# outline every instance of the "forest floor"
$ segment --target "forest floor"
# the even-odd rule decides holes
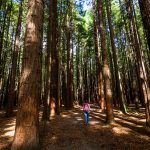
[[[85,126],[84,122],[84,118],[81,106],[76,106],[71,110],[63,110],[59,116],[51,117],[49,122],[44,122],[40,121],[40,142],[43,150],[142,150],[140,149],[146,150],[150,150],[150,129],[145,126],[145,118],[144,109],[140,107],[139,111],[132,111],[132,107],[130,107],[128,115],[122,114],[119,110],[115,109],[114,110],[115,119],[115,123],[109,125],[105,124],[105,114],[101,112],[98,106],[91,104],[90,120],[89,125]],[[0,111],[0,150],[9,150],[13,139],[15,126],[15,117],[7,118],[4,117],[4,111]],[[41,121],[41,116],[40,119]]]

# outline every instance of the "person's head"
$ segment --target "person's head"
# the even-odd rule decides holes
[[[88,100],[86,99],[83,101],[86,103],[88,103]]]

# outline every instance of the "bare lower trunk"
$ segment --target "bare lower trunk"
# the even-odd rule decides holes
[[[24,48],[23,61],[22,72],[20,81],[19,100],[17,116],[16,121],[16,127],[15,134],[13,142],[11,149],[14,150],[36,150],[40,149],[39,144],[39,103],[41,95],[41,54],[42,36],[43,8],[43,0],[29,0],[28,4],[29,8],[28,14],[27,17],[27,21],[25,39],[25,44]]]
[[[53,28],[52,33],[52,41],[51,45],[52,43],[51,52],[51,73],[50,90],[50,106],[55,100],[56,108],[55,110],[57,114],[59,114],[59,110],[58,106],[59,108],[58,91],[58,79],[59,81],[58,75],[59,63],[58,56],[59,52],[58,54],[57,41],[57,35],[58,37],[57,28],[57,0],[52,0],[52,30]]]

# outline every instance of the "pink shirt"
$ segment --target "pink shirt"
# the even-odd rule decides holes
[[[83,111],[88,112],[90,111],[90,105],[88,103],[84,103],[83,106]]]

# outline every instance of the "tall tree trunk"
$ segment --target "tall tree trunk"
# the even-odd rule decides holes
[[[28,5],[28,11],[26,25],[25,42],[23,58],[22,71],[20,82],[19,98],[18,113],[17,111],[16,126],[14,140],[12,145],[11,150],[36,150],[40,149],[39,142],[39,103],[41,95],[41,56],[42,42],[43,10],[44,3],[43,0],[29,0]]]
[[[83,99],[84,101],[88,101],[88,80],[87,82],[88,78],[88,69],[87,65],[88,67],[88,62],[87,57],[88,59],[87,55],[87,51],[85,48],[84,53],[83,58],[84,56],[83,61],[84,59],[83,64],[83,86],[84,84],[83,88],[84,86],[83,90],[84,88],[83,92],[84,90],[84,95]]]
[[[67,20],[67,104],[66,108],[68,109],[72,108],[73,104],[72,99],[73,98],[72,93],[73,95],[72,90],[72,82],[71,77],[72,79],[71,74],[71,58],[72,42],[72,5],[71,7],[72,3],[69,1],[67,1],[68,5],[69,6],[67,6],[69,10],[68,9]]]
[[[15,97],[15,92],[16,88],[15,86],[17,67],[18,54],[19,50],[20,36],[21,29],[22,15],[23,7],[22,9],[23,0],[21,0],[20,3],[19,11],[18,20],[16,31],[15,42],[14,50],[12,56],[12,62],[10,76],[10,82],[8,90],[8,103],[6,112],[7,116],[10,116],[13,112],[13,108]]]
[[[117,57],[116,53],[116,49],[114,41],[114,31],[112,25],[111,10],[111,4],[110,0],[106,0],[106,5],[107,15],[109,28],[110,32],[110,36],[112,51],[113,56],[114,68],[116,83],[116,91],[118,102],[120,103],[121,109],[125,114],[126,112],[126,108],[124,100],[124,97],[122,92],[120,88],[120,84],[121,84],[120,82],[118,68]]]
[[[59,111],[58,94],[58,73],[59,67],[58,69],[59,65],[58,55],[57,40],[57,0],[52,0],[52,39],[51,56],[51,74],[50,91],[50,104],[52,108],[53,106],[52,110],[53,108],[54,110],[54,106],[55,108],[55,110],[57,114],[61,113]],[[55,106],[53,105],[57,105]]]
[[[95,49],[96,61],[97,71],[98,87],[97,86],[98,92],[97,90],[98,96],[98,103],[100,106],[102,111],[104,111],[104,95],[103,86],[102,71],[101,59],[100,48],[99,43],[98,32],[97,21],[96,17],[97,19],[97,13],[96,2],[97,1],[93,0],[93,11],[94,9],[93,15],[94,19],[93,17],[94,21],[94,31]]]
[[[1,98],[2,96],[1,95],[3,95],[2,92],[2,87],[3,89],[2,85],[4,85],[2,82],[2,80],[4,72],[3,64],[5,59],[2,59],[6,56],[2,57],[4,55],[2,49],[3,51],[4,39],[4,34],[6,26],[7,15],[9,12],[9,8],[7,5],[6,10],[4,14],[4,17],[2,25],[0,29],[0,97],[0,101],[2,101]],[[10,21],[9,20],[11,19],[8,19],[8,24],[7,22],[8,26],[9,28]]]
[[[46,71],[45,80],[46,84],[45,82],[44,97],[43,104],[44,106],[42,119],[45,120],[49,120],[50,110],[50,105],[49,107],[50,103],[50,78],[51,62],[50,51],[52,47],[52,2],[51,0],[48,4],[49,10],[49,19],[48,23],[47,38],[47,53],[45,59],[45,65]]]
[[[76,55],[76,66],[77,64],[76,68],[77,72],[76,70],[77,82],[77,99],[80,104],[82,103],[82,96],[81,81],[81,71],[82,73],[81,68],[82,70],[81,63],[82,59],[81,56],[82,54],[80,53],[82,53],[80,45],[80,36],[78,32],[78,42],[77,40],[78,44],[77,48],[76,52],[77,50]]]
[[[5,106],[9,105],[8,104],[8,95],[9,91],[8,90],[10,82],[11,67],[9,67],[8,70],[7,74],[8,73],[7,83],[5,85],[4,83],[4,88],[6,88],[4,94],[4,102],[6,105]],[[13,46],[14,36],[13,38],[14,28],[12,31],[10,42],[11,40],[10,44],[11,42],[10,47],[10,52],[12,53]],[[6,39],[10,39],[8,38],[9,36],[9,30],[11,26],[10,22],[10,18],[9,16],[8,22],[8,26],[6,30],[7,31],[6,35]],[[5,44],[5,47],[6,49],[9,42],[9,40],[7,40]],[[4,79],[6,75],[7,76],[5,72],[5,70],[3,70],[3,74],[2,72],[3,76]],[[4,58],[5,64],[4,62],[5,65],[3,66],[7,65],[6,61],[7,63],[7,55],[5,59]],[[7,117],[7,114],[6,115]]]
[[[80,38],[78,34],[77,41],[78,45],[77,43],[76,56],[76,87],[77,85],[76,90],[76,94],[77,96],[76,95],[78,102],[80,98],[80,93],[79,95],[80,91],[80,39],[79,41]]]
[[[133,1],[126,0],[127,9],[129,21],[130,32],[130,36],[132,44],[134,54],[135,54],[137,66],[137,75],[139,83],[139,87],[142,91],[144,95],[145,106],[146,110],[146,125],[149,126],[150,126],[150,95],[149,97],[150,91],[149,86],[147,80],[147,74],[145,69],[145,65],[143,59],[140,45],[139,40],[137,33],[137,29],[135,25],[135,20],[133,14]]]
[[[100,22],[99,26],[101,38],[101,46],[102,52],[103,66],[103,70],[104,86],[104,90],[106,102],[106,114],[107,118],[106,119],[107,123],[110,123],[114,121],[113,109],[112,104],[112,94],[111,87],[110,74],[110,70],[108,62],[108,53],[106,47],[106,40],[104,28],[104,19],[102,13],[103,15],[103,4],[102,0],[98,0],[98,7]]]
[[[12,11],[13,5],[12,0],[11,0],[11,4],[7,6],[9,7],[8,8],[10,15],[8,15],[7,19],[7,23],[5,31],[6,31],[5,36],[6,40],[4,40],[3,45],[3,52],[1,53],[5,53],[4,49],[8,49],[11,54],[13,50],[14,39],[14,35],[13,37],[14,33],[14,29],[13,27],[11,31],[12,22],[11,24]],[[8,77],[9,75],[8,79],[10,80],[11,68],[10,70],[11,66],[9,66]],[[2,78],[4,78],[5,71],[6,70],[2,68]],[[7,96],[5,96],[5,102],[7,102],[6,106],[8,103],[8,94],[7,92]],[[2,59],[2,64],[5,60],[7,63],[7,57],[9,56],[7,53],[6,60],[3,59],[3,56]],[[8,90],[10,82],[11,81],[8,81],[8,85],[6,89],[6,91],[9,92]],[[6,115],[7,117],[7,114]]]
[[[62,82],[62,101],[64,104],[66,108],[67,105],[67,98],[66,100],[67,96],[67,88],[66,77],[66,73],[65,64],[62,68],[62,78],[61,76]]]
[[[150,1],[148,0],[139,0],[139,4],[142,17],[144,27],[146,35],[149,48],[150,51]]]

